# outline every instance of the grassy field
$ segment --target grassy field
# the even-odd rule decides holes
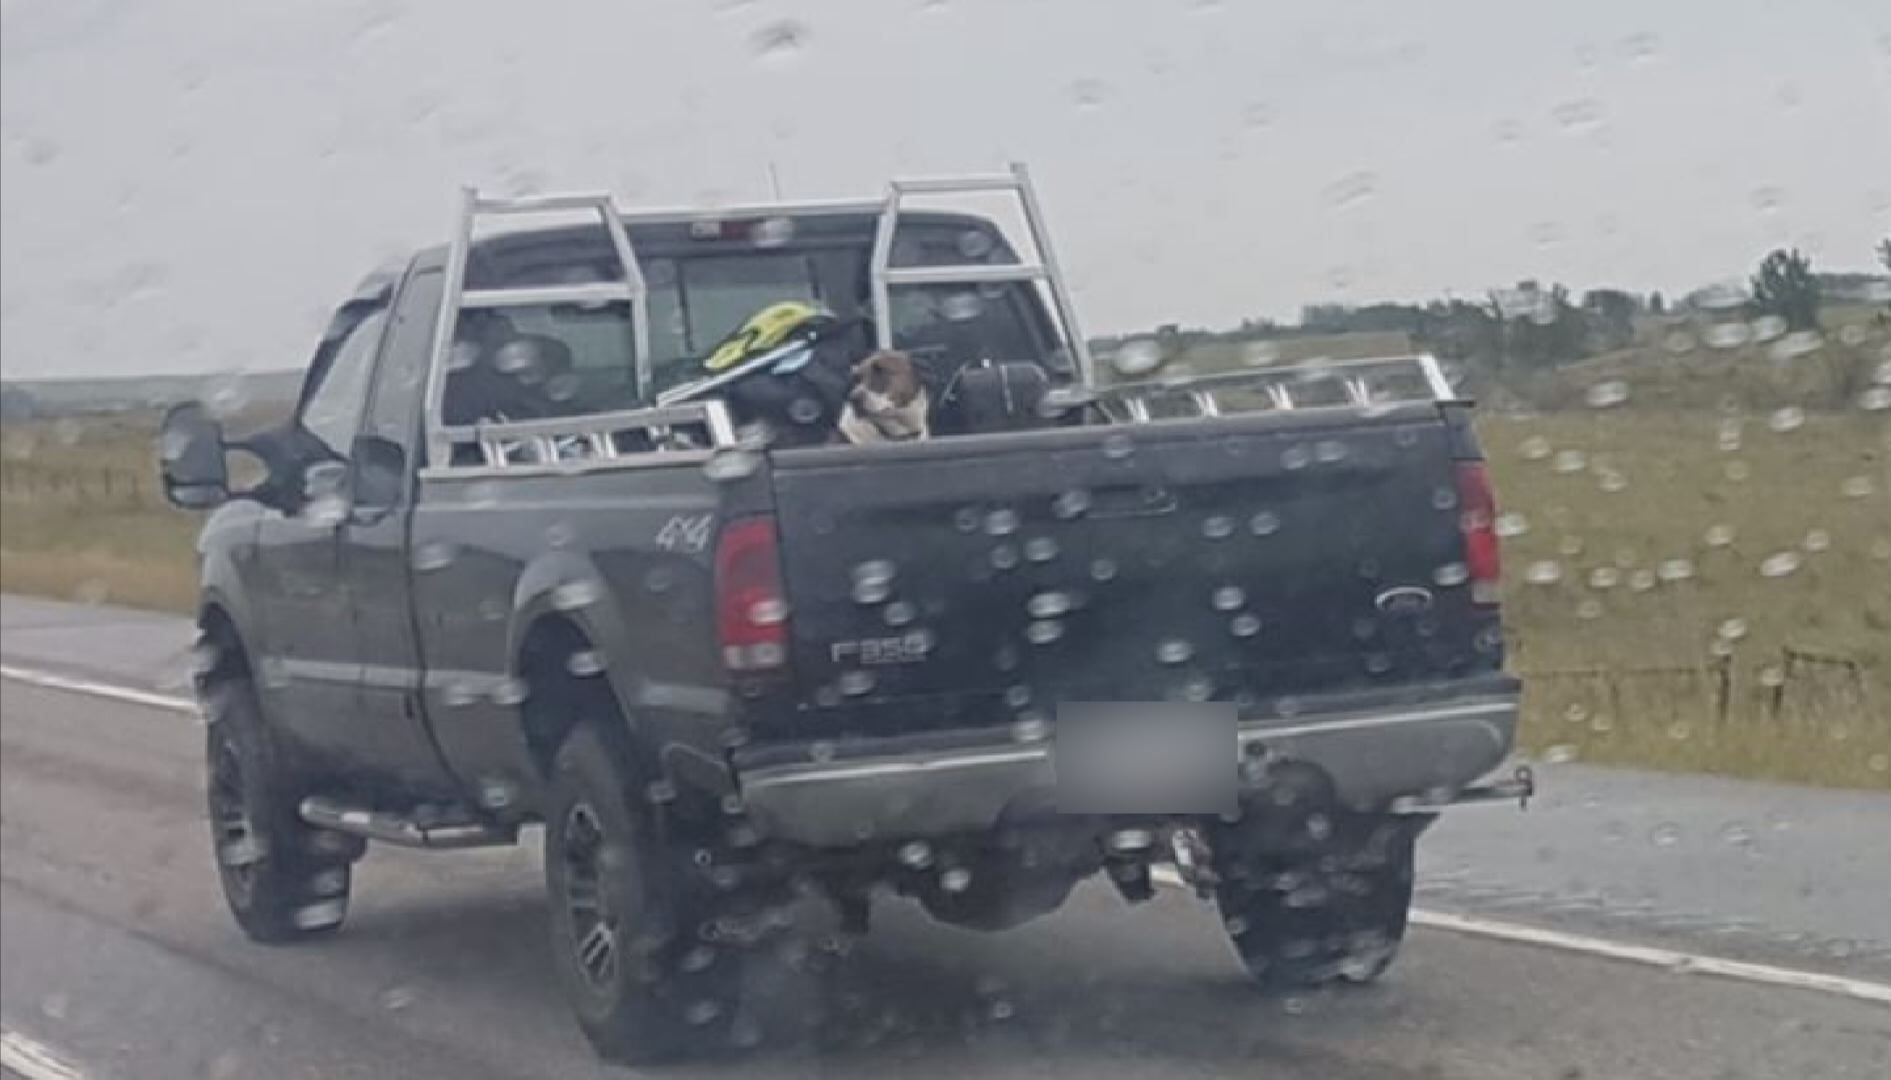
[[[1631,396],[1619,406],[1527,413],[1512,406],[1486,409],[1478,422],[1504,510],[1507,615],[1514,668],[1527,678],[1526,747],[1540,755],[1891,790],[1891,412],[1844,408],[1801,412],[1679,404],[1671,387],[1700,381],[1666,362],[1640,369],[1619,357],[1574,374],[1590,381],[1625,379]],[[8,427],[0,441],[0,589],[183,611],[192,601],[194,519],[165,507],[156,489],[149,420],[57,422]],[[1327,355],[1373,351],[1376,341],[1344,350],[1317,347]],[[1777,374],[1757,377],[1777,390]]]

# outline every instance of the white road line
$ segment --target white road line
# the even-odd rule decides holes
[[[1614,941],[1520,924],[1418,908],[1411,910],[1410,922],[1429,928],[1641,964],[1680,974],[1706,975],[1759,984],[1787,987],[1891,1005],[1891,985],[1877,982]],[[1178,872],[1172,866],[1162,865],[1152,868],[1151,877],[1156,884],[1173,888],[1186,887]]]
[[[1753,983],[1789,987],[1891,1005],[1891,985],[1850,978],[1625,943],[1519,924],[1417,908],[1411,913],[1411,923],[1436,929],[1643,964],[1677,973],[1710,975]],[[198,704],[190,698],[134,689],[108,683],[0,664],[0,676],[44,687],[94,695],[199,716]],[[1172,888],[1186,887],[1176,868],[1161,864],[1152,869],[1151,878],[1156,884]],[[9,1056],[15,1035],[7,1033]],[[46,1073],[50,1078],[77,1074]]]
[[[84,1073],[47,1046],[10,1029],[0,1029],[0,1066],[30,1080],[83,1080]]]
[[[196,717],[200,716],[199,706],[192,698],[137,689],[115,684],[0,663],[0,676],[41,687],[87,694],[181,713]]]

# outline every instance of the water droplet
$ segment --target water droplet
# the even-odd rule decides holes
[[[1585,98],[1565,102],[1557,105],[1552,111],[1552,117],[1565,131],[1582,132],[1594,130],[1601,125],[1603,117],[1601,105],[1593,99]]]
[[[1211,603],[1215,610],[1225,612],[1237,611],[1246,603],[1246,595],[1244,590],[1237,586],[1227,585],[1216,589],[1212,594]]]
[[[1088,511],[1091,504],[1091,495],[1083,489],[1071,489],[1060,494],[1052,502],[1052,514],[1060,520],[1071,520],[1081,516]]]
[[[956,867],[945,870],[940,876],[940,887],[947,892],[957,893],[965,891],[970,886],[972,878],[970,871],[963,868]]]
[[[1278,515],[1270,511],[1259,511],[1250,518],[1249,525],[1250,532],[1257,537],[1271,536],[1279,530],[1281,523]]]
[[[1036,620],[1026,626],[1026,639],[1033,645],[1044,646],[1058,641],[1064,635],[1064,625],[1060,620]]]
[[[1787,324],[1784,318],[1776,315],[1764,315],[1751,322],[1751,337],[1753,341],[1762,343],[1774,340],[1786,332]]]
[[[1692,579],[1696,573],[1694,565],[1690,560],[1683,558],[1667,559],[1660,563],[1657,572],[1661,580],[1669,582],[1678,582]]]
[[[1746,343],[1751,338],[1751,329],[1746,322],[1722,322],[1710,324],[1702,334],[1702,340],[1713,349],[1729,349],[1736,348]]]
[[[1776,688],[1784,685],[1786,678],[1784,670],[1776,665],[1769,665],[1761,669],[1758,675],[1758,681],[1764,688]]]
[[[1046,536],[1032,537],[1024,546],[1024,554],[1026,559],[1035,563],[1046,563],[1056,558],[1059,553],[1059,548],[1054,539]]]
[[[1800,554],[1792,551],[1783,551],[1770,556],[1761,563],[1760,573],[1763,577],[1776,578],[1788,576],[1797,571],[1802,564]]]
[[[1678,355],[1692,351],[1695,343],[1693,336],[1683,330],[1670,330],[1663,338],[1663,346],[1668,352]]]
[[[1102,452],[1107,459],[1114,460],[1122,460],[1128,458],[1134,451],[1133,441],[1127,434],[1116,432],[1105,437],[1101,445]]]
[[[1044,620],[1058,618],[1070,612],[1072,604],[1069,594],[1058,591],[1039,592],[1030,597],[1026,605],[1027,611],[1033,619]]]
[[[1470,578],[1469,568],[1463,562],[1453,562],[1437,567],[1433,574],[1434,582],[1443,587],[1453,587],[1464,584]]]
[[[1552,447],[1549,441],[1541,436],[1530,436],[1519,445],[1519,454],[1526,460],[1537,461],[1549,458],[1552,453]]]
[[[760,468],[764,460],[762,455],[749,450],[724,448],[715,452],[703,465],[703,473],[711,480],[720,483],[736,481],[754,475]]]
[[[1732,526],[1724,524],[1716,524],[1710,526],[1702,536],[1706,546],[1720,548],[1730,546],[1735,540],[1735,532]]]
[[[1111,365],[1118,374],[1128,378],[1137,378],[1148,375],[1161,367],[1165,359],[1164,352],[1158,343],[1150,339],[1134,339],[1122,344],[1111,356]]]
[[[1494,524],[1494,530],[1500,538],[1511,538],[1523,535],[1528,532],[1528,521],[1522,513],[1509,512],[1499,515]]]
[[[1579,758],[1578,748],[1568,744],[1558,744],[1545,749],[1543,760],[1549,764],[1563,764],[1575,761]]]
[[[1803,550],[1809,553],[1819,553],[1829,550],[1831,543],[1831,536],[1826,530],[1814,528],[1808,531],[1801,543]]]
[[[1203,537],[1212,540],[1220,540],[1231,536],[1235,529],[1234,519],[1221,515],[1215,515],[1204,520],[1201,529]]]
[[[573,611],[596,604],[604,595],[604,587],[589,578],[581,578],[575,581],[568,581],[552,590],[552,606],[560,611]]]
[[[887,625],[894,627],[904,626],[911,623],[917,618],[918,612],[915,605],[907,601],[896,601],[887,605],[883,611],[883,618]]]
[[[412,989],[400,985],[383,990],[377,997],[380,1007],[389,1011],[396,1011],[404,1009],[412,1004],[416,996]]]
[[[783,216],[773,216],[756,223],[750,230],[750,242],[760,248],[772,248],[787,245],[794,237],[796,228],[794,219]]]
[[[1540,560],[1530,564],[1526,570],[1526,582],[1536,585],[1552,585],[1562,581],[1563,570],[1560,564],[1551,560]]]
[[[1823,338],[1817,331],[1802,330],[1790,333],[1780,339],[1771,346],[1769,354],[1774,360],[1783,361],[1790,360],[1816,351],[1823,346]]]
[[[1078,80],[1070,84],[1068,91],[1071,100],[1078,108],[1088,111],[1097,109],[1103,104],[1109,95],[1109,85],[1101,80],[1087,78]]]
[[[1875,491],[1875,484],[1871,477],[1861,474],[1849,477],[1842,481],[1840,487],[1841,494],[1848,498],[1864,498],[1870,496]]]
[[[1682,832],[1679,826],[1672,823],[1663,823],[1656,826],[1650,833],[1649,838],[1651,843],[1659,847],[1672,847],[1681,842]]]
[[[1603,492],[1613,494],[1626,490],[1629,485],[1627,478],[1619,472],[1612,470],[1605,470],[1599,474],[1597,480],[1598,488]]]
[[[1865,326],[1855,323],[1849,323],[1840,328],[1838,335],[1841,344],[1855,348],[1863,345],[1868,340],[1869,332]]]
[[[1589,584],[1592,589],[1605,590],[1614,588],[1620,583],[1621,574],[1618,569],[1611,567],[1598,567],[1591,571],[1589,578]]]
[[[1262,621],[1257,616],[1247,613],[1235,616],[1229,623],[1229,630],[1232,635],[1238,638],[1250,638],[1259,633],[1262,628]]]
[[[1591,386],[1584,397],[1590,407],[1601,409],[1619,406],[1630,398],[1630,388],[1626,382],[1619,380],[1612,380]]]
[[[1195,647],[1180,638],[1169,638],[1156,644],[1156,662],[1164,664],[1186,664],[1195,653]]]
[[[1277,363],[1281,355],[1278,346],[1271,342],[1262,341],[1246,344],[1242,350],[1242,361],[1245,366],[1254,367],[1264,367]]]
[[[769,24],[757,30],[750,38],[751,49],[760,60],[777,63],[790,62],[799,56],[807,46],[809,31],[805,24],[791,19],[784,19]]]
[[[1718,637],[1730,641],[1737,641],[1745,638],[1749,630],[1746,621],[1737,617],[1726,619],[1720,623],[1716,631]]]
[[[522,704],[528,696],[529,686],[524,680],[516,678],[505,678],[493,685],[489,696],[494,703],[506,707],[512,707]]]
[[[441,570],[451,565],[458,553],[457,545],[444,541],[431,541],[420,545],[415,548],[412,559],[414,570],[424,573]]]
[[[1368,171],[1359,171],[1344,176],[1329,185],[1326,190],[1326,201],[1337,207],[1346,207],[1365,202],[1375,194],[1379,183],[1378,175]]]
[[[1092,560],[1090,567],[1090,574],[1094,581],[1107,582],[1115,578],[1119,570],[1115,561],[1106,557],[1100,557]]]
[[[1583,451],[1571,449],[1556,453],[1551,469],[1560,474],[1571,474],[1583,471],[1587,466],[1587,457]]]
[[[1751,472],[1750,466],[1745,461],[1735,460],[1726,463],[1722,470],[1727,480],[1736,483],[1743,483],[1750,478]]]
[[[1869,388],[1860,394],[1858,398],[1858,406],[1865,411],[1883,411],[1891,408],[1891,386],[1880,385]]]
[[[862,696],[871,692],[877,682],[872,672],[860,670],[849,670],[841,673],[837,680],[837,687],[843,695],[854,697]]]

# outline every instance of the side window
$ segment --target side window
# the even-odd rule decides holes
[[[338,348],[318,383],[305,399],[299,419],[303,429],[339,456],[346,454],[361,423],[362,412],[375,357],[386,320],[385,311],[377,311],[366,317],[351,330]]]
[[[424,393],[436,320],[444,289],[443,272],[436,269],[416,273],[401,292],[360,434],[382,437],[403,446],[412,461],[422,397]]]

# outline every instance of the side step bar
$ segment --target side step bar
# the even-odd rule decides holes
[[[452,849],[511,845],[517,842],[517,830],[482,822],[462,820],[421,821],[405,814],[361,808],[325,796],[311,796],[300,802],[299,817],[310,826],[406,847],[434,849]]]

